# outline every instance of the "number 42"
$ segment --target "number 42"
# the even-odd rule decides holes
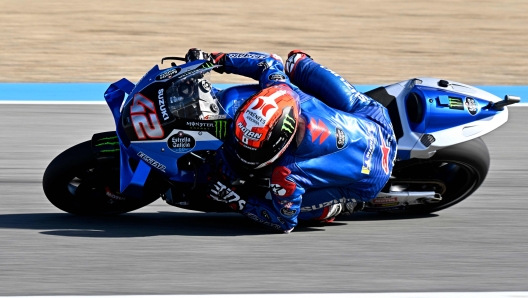
[[[163,128],[160,123],[156,112],[154,103],[150,100],[139,93],[134,96],[133,103],[130,108],[131,120],[136,133],[138,139],[141,140],[147,139],[147,137],[151,139],[159,139],[163,138],[164,134]]]

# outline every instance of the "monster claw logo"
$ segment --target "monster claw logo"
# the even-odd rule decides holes
[[[100,152],[103,153],[112,153],[119,152],[120,150],[119,144],[119,140],[117,136],[110,136],[112,137],[108,137],[102,138],[96,141],[95,147],[103,147],[103,145],[105,149],[101,149]]]
[[[201,67],[202,68],[209,68],[214,66],[214,63],[210,62],[206,62],[202,64]]]
[[[285,118],[281,128],[281,131],[286,131],[290,133],[291,134],[295,128],[295,126],[296,122],[294,118],[289,115],[286,115],[286,118]]]
[[[227,121],[221,120],[216,120],[218,121],[214,121],[215,131],[215,137],[219,139],[221,139],[225,137],[227,133]]]

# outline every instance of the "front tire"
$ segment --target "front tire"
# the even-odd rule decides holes
[[[91,141],[87,141],[67,149],[55,158],[48,166],[43,177],[43,186],[44,192],[50,202],[58,208],[66,212],[78,215],[116,215],[132,211],[148,205],[159,198],[159,193],[145,191],[144,195],[141,199],[126,197],[119,193],[119,164],[99,164],[91,150]]]
[[[482,139],[478,138],[469,141],[445,148],[440,150],[430,159],[414,159],[397,163],[394,168],[392,174],[397,179],[415,180],[419,181],[432,180],[441,181],[446,186],[440,202],[421,205],[415,205],[409,206],[402,212],[416,214],[425,214],[439,211],[459,203],[468,197],[478,189],[485,179],[489,170],[490,160],[488,148]],[[437,190],[426,184],[421,185],[413,185],[411,190]]]

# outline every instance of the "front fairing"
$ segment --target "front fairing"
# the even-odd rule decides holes
[[[191,152],[206,150],[216,151],[223,143],[232,121],[222,108],[218,116],[211,120],[189,120],[178,118],[167,112],[167,102],[162,91],[168,81],[202,72],[208,72],[215,66],[205,61],[196,61],[184,65],[161,70],[156,66],[149,71],[145,75],[129,93],[126,101],[107,98],[108,103],[114,115],[117,133],[120,140],[121,192],[127,195],[140,196],[141,190],[151,170],[157,172],[167,179],[182,182],[195,182],[194,171],[180,169],[177,162],[179,158]],[[134,124],[137,127],[132,127],[133,117],[136,117]],[[117,110],[118,105],[123,108]]]

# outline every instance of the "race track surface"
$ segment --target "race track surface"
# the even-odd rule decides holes
[[[110,111],[103,105],[2,105],[0,147],[0,295],[55,295],[244,293],[467,291],[528,291],[528,220],[527,145],[526,118],[527,108],[510,108],[510,121],[498,130],[484,137],[492,158],[491,170],[482,187],[467,200],[451,208],[432,215],[416,218],[365,214],[324,226],[301,226],[289,235],[273,233],[236,214],[207,214],[190,212],[172,207],[160,200],[149,206],[129,214],[108,218],[78,217],[63,213],[48,202],[42,191],[41,180],[44,169],[53,157],[68,147],[90,138],[93,133],[113,129]]]

